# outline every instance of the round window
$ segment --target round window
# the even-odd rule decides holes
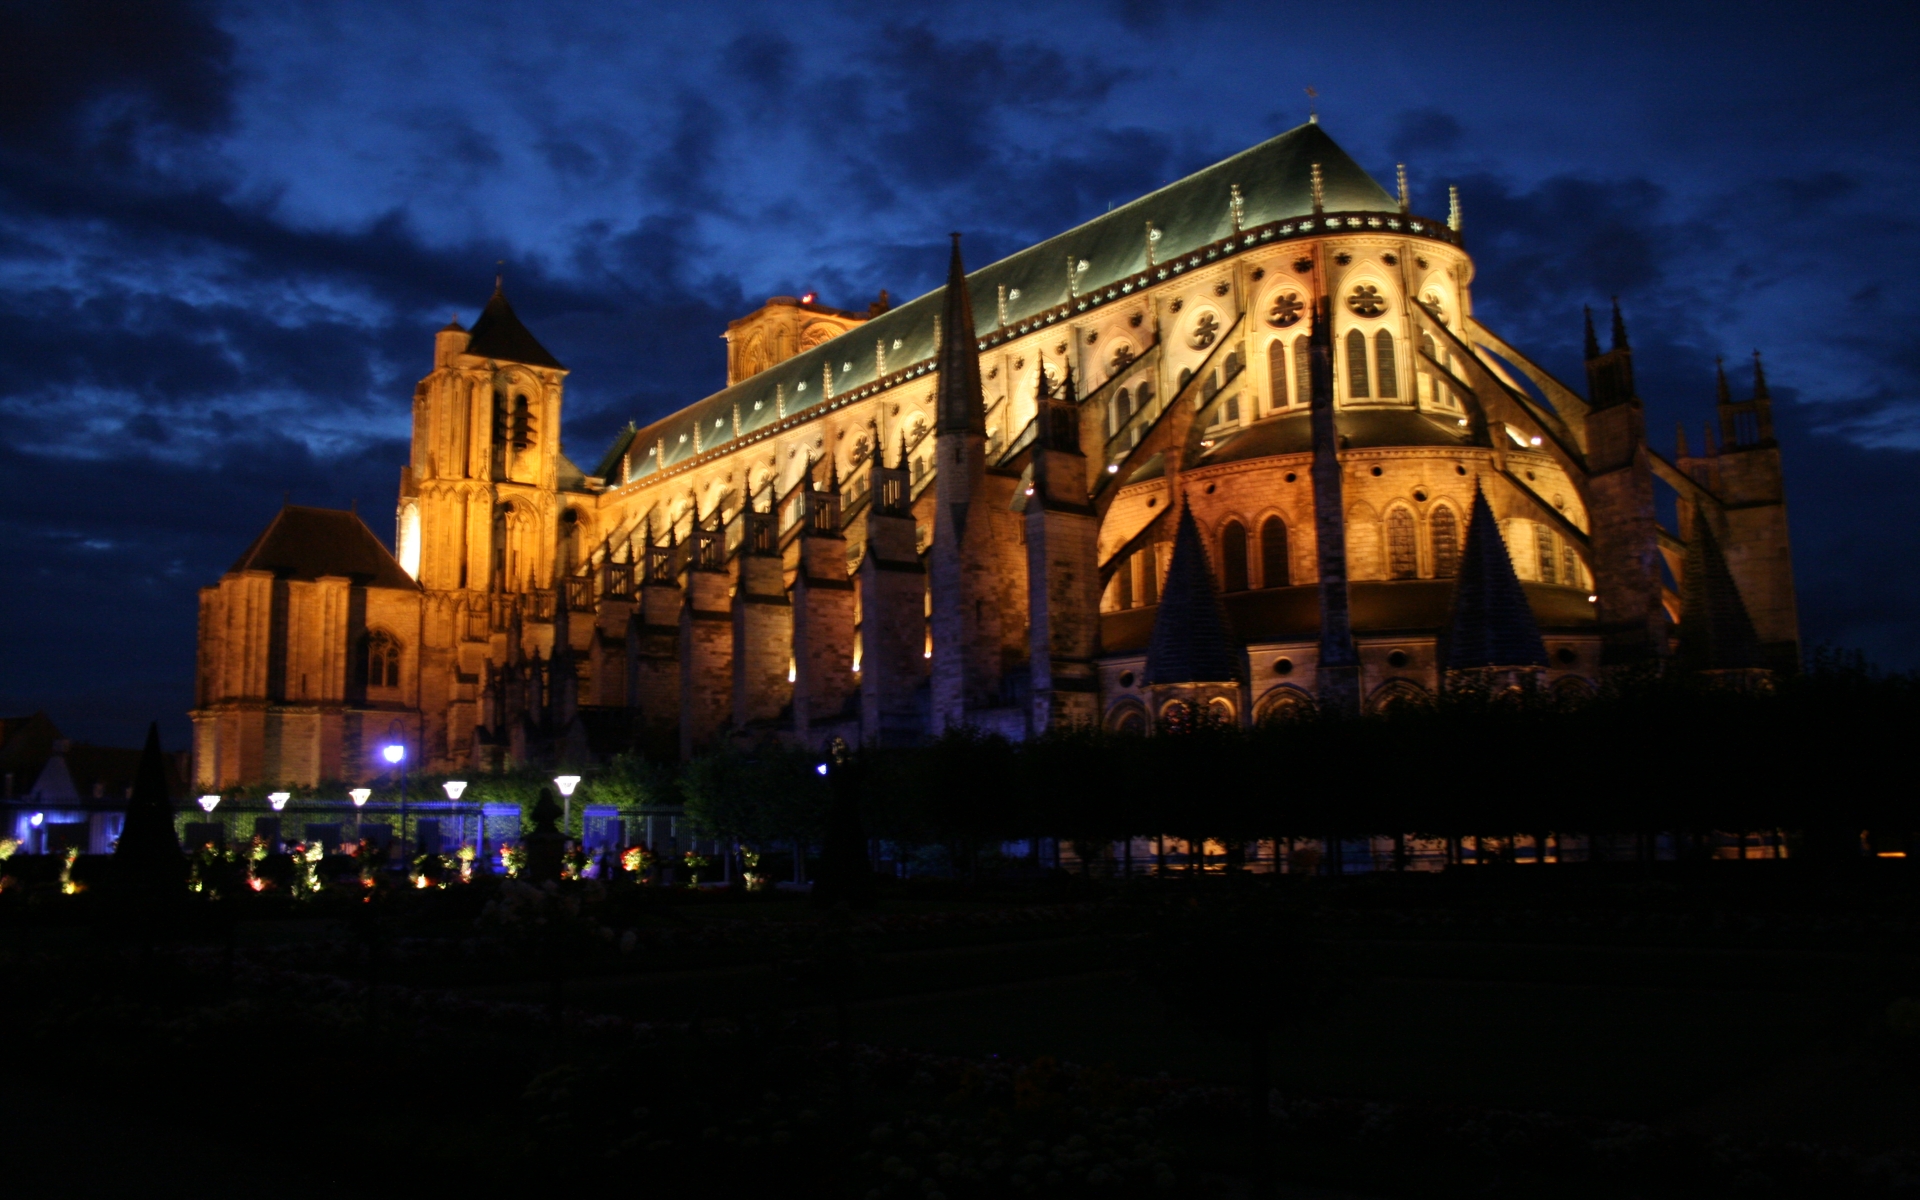
[[[1273,670],[1275,674],[1283,676],[1288,675],[1293,671],[1294,665],[1290,659],[1285,657],[1280,657],[1273,662]]]

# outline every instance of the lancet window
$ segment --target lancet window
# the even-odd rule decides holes
[[[1303,334],[1294,338],[1292,349],[1294,364],[1295,394],[1299,403],[1310,403],[1312,395],[1311,387],[1309,338]]]
[[[1284,587],[1290,584],[1290,565],[1287,528],[1279,516],[1270,516],[1262,523],[1260,535],[1262,586],[1268,588]]]
[[[1382,329],[1375,334],[1376,366],[1376,375],[1379,397],[1389,399],[1398,398],[1397,367],[1394,339],[1388,330]]]
[[[1394,579],[1412,579],[1417,577],[1417,558],[1414,521],[1411,512],[1402,506],[1390,511],[1387,523],[1387,533],[1390,577]]]
[[[1277,338],[1269,342],[1270,407],[1276,410],[1289,407],[1289,379],[1284,342]]]
[[[1535,524],[1535,536],[1540,582],[1551,584],[1559,582],[1557,568],[1553,533],[1545,525]]]
[[[1348,372],[1348,394],[1351,399],[1364,399],[1370,397],[1367,338],[1360,330],[1351,330],[1346,339],[1346,353]]]
[[[1459,551],[1457,520],[1451,508],[1440,505],[1431,516],[1431,530],[1434,570],[1435,577],[1448,578],[1458,573]]]
[[[397,688],[400,683],[400,647],[398,641],[389,633],[383,630],[374,630],[368,634],[366,641],[366,675],[368,686],[375,688]]]
[[[1221,546],[1222,590],[1226,592],[1246,591],[1249,587],[1248,570],[1248,539],[1245,527],[1236,520],[1230,520],[1223,526],[1220,539]]]

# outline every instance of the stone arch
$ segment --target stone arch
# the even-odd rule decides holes
[[[1109,708],[1104,725],[1110,733],[1144,736],[1150,729],[1150,721],[1146,707],[1136,699],[1129,697],[1120,700]]]
[[[1554,700],[1567,704],[1579,704],[1595,696],[1595,689],[1590,681],[1579,675],[1564,675],[1551,685],[1550,691]]]
[[[1302,688],[1289,684],[1280,684],[1263,694],[1255,706],[1254,725],[1260,725],[1297,720],[1312,714],[1315,706],[1312,696]]]
[[[1410,680],[1398,678],[1386,681],[1368,697],[1366,710],[1369,715],[1383,715],[1400,706],[1424,706],[1432,702],[1431,694],[1425,688]]]

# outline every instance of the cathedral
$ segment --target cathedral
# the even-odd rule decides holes
[[[1616,304],[1605,348],[1588,317],[1584,395],[1477,321],[1457,196],[1444,219],[1413,212],[1403,174],[1390,194],[1312,121],[969,275],[955,234],[946,286],[907,303],[852,311],[781,296],[727,326],[727,387],[647,426],[628,426],[586,470],[561,451],[565,370],[497,290],[469,330],[454,321],[434,335],[432,369],[413,392],[411,455],[400,471],[394,554],[354,513],[286,506],[200,602],[194,760],[197,787],[360,781],[386,769],[378,751],[396,743],[427,771],[485,770],[522,762],[584,761],[622,746],[680,759],[730,745],[908,745],[962,725],[1018,738],[1077,724],[1147,734],[1203,720],[1245,726],[1315,708],[1374,713],[1466,682],[1584,694],[1609,670],[1648,663],[1758,677],[1794,669],[1800,649],[1779,452],[1758,358],[1750,398],[1735,399],[1724,377],[1703,447],[1667,458],[1649,445],[1626,329]]]

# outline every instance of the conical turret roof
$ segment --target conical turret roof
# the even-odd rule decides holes
[[[1483,494],[1476,490],[1461,558],[1445,662],[1446,670],[1473,670],[1547,665],[1547,658],[1533,611],[1514,569],[1507,547]]]
[[[472,328],[466,352],[477,356],[557,369],[565,369],[538,341],[517,316],[504,295],[504,290],[498,287]]]
[[[1199,531],[1189,509],[1183,505],[1176,531],[1173,554],[1161,593],[1149,644],[1145,673],[1147,684],[1167,684],[1238,681],[1243,654],[1232,637]]]
[[[167,774],[156,721],[150,727],[133,783],[124,826],[114,852],[117,861],[148,869],[178,867],[182,852],[174,827],[172,801],[168,793]]]
[[[941,340],[937,350],[937,428],[984,434],[984,405],[973,311],[960,249],[960,234],[954,233],[942,310]]]
[[[1697,670],[1730,670],[1760,668],[1766,666],[1757,635],[1704,511],[1697,506],[1684,560],[1681,585],[1682,610],[1679,656],[1683,664]]]

